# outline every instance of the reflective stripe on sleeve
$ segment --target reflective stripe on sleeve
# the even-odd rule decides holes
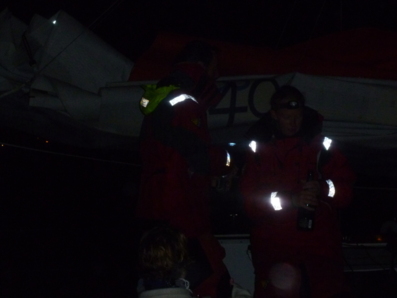
[[[329,137],[324,137],[323,144],[323,145],[326,150],[330,150],[329,149],[332,143],[332,139],[328,138]]]
[[[270,202],[273,207],[275,211],[278,211],[282,209],[281,202],[279,197],[277,197],[277,192],[272,192],[270,198]]]
[[[249,145],[249,146],[254,153],[255,153],[257,148],[257,144],[256,141],[251,141]]]
[[[327,183],[329,188],[328,197],[334,197],[336,191],[335,189],[334,182],[333,184],[332,180],[328,179],[327,181],[326,179],[326,183]]]
[[[197,104],[197,100],[193,97],[187,94],[182,94],[180,95],[179,95],[175,97],[170,100],[169,99],[169,103],[173,106],[177,104],[178,103],[185,101],[186,99],[190,99],[196,102]]]
[[[228,151],[226,151],[227,155],[226,166],[229,167],[230,167],[231,163],[231,157]]]
[[[145,108],[146,108],[149,103],[149,100],[143,97],[142,98],[140,102],[141,106]]]

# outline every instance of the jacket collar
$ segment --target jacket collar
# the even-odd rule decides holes
[[[278,139],[287,138],[279,133],[275,122],[271,116],[270,110],[265,115],[251,126],[248,130],[245,136],[248,140],[254,140],[260,142],[268,142],[274,139]],[[322,132],[323,115],[321,115],[315,110],[309,107],[304,107],[303,114],[303,120],[301,129],[299,133],[292,137],[299,137],[306,141],[306,142],[310,142],[313,138]]]

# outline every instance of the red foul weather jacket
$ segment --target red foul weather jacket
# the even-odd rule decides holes
[[[145,116],[141,129],[141,143],[140,150],[143,166],[140,189],[140,196],[136,210],[136,216],[141,219],[162,220],[181,230],[188,237],[195,237],[211,231],[210,224],[209,196],[211,176],[225,174],[230,168],[227,164],[227,152],[223,149],[211,146],[207,122],[207,111],[209,107],[219,102],[221,97],[214,81],[209,79],[201,65],[190,63],[185,63],[180,65],[166,78],[160,81],[157,86],[175,85],[180,88],[169,93],[151,114]],[[181,94],[186,94],[192,97],[182,101],[170,102]]]
[[[241,181],[241,190],[244,200],[245,211],[252,222],[251,240],[253,252],[264,257],[267,249],[274,251],[280,248],[284,250],[299,251],[299,249],[332,258],[336,258],[341,246],[341,239],[337,213],[339,208],[343,208],[349,204],[352,198],[352,187],[355,177],[346,159],[331,140],[320,134],[322,125],[322,117],[315,111],[305,106],[304,111],[304,118],[300,135],[295,137],[281,137],[274,134],[274,124],[269,113],[258,122],[248,133],[249,137],[258,136],[256,146],[252,143],[248,154],[245,168]],[[314,179],[319,180],[322,190],[320,197],[320,203],[315,212],[314,231],[301,231],[297,229],[297,215],[298,209],[293,206],[290,195],[299,193],[302,188],[302,181],[306,181],[309,170],[314,173]],[[271,199],[272,195],[278,197],[281,209],[272,203]],[[260,264],[254,264],[259,271]]]

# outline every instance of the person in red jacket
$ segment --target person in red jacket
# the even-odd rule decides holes
[[[352,186],[356,178],[344,156],[330,139],[321,135],[323,117],[316,111],[306,106],[304,97],[300,91],[294,87],[286,85],[279,88],[271,98],[271,110],[249,129],[246,136],[252,140],[241,180],[241,190],[243,197],[245,210],[252,224],[251,237],[252,258],[255,271],[255,297],[300,297],[303,291],[309,292],[312,298],[333,297],[349,297],[349,288],[344,277],[340,233],[338,219],[338,209],[347,206],[352,198]],[[304,218],[299,220],[301,213]]]
[[[217,69],[216,53],[211,46],[200,41],[193,41],[187,45],[176,58],[172,72],[155,85],[144,86],[145,90],[141,103],[141,110],[145,115],[141,130],[140,152],[143,166],[141,178],[140,195],[136,210],[136,216],[142,220],[162,222],[180,230],[189,239],[194,239],[199,243],[198,248],[202,250],[211,266],[211,273],[208,278],[194,288],[194,293],[202,296],[225,297],[225,292],[230,290],[230,276],[223,262],[225,251],[211,232],[210,211],[210,190],[212,177],[226,174],[231,170],[230,157],[226,150],[211,145],[207,121],[207,110],[218,103],[222,97],[214,82],[218,76]]]

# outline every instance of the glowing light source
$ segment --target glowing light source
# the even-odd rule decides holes
[[[329,179],[325,181],[327,182],[325,183],[327,183],[329,188],[328,197],[334,197],[336,190],[333,182],[331,182],[333,181]]]
[[[327,151],[330,147],[332,142],[332,141],[333,140],[327,137],[324,137],[323,144],[323,145]]]
[[[58,21],[54,20],[51,22],[55,25],[57,22]]]
[[[232,142],[228,144],[228,145],[232,147],[237,145],[235,144],[237,143]]]
[[[282,209],[280,199],[281,198],[277,197],[277,192],[273,192],[271,193],[270,202],[272,206],[273,206],[274,210],[278,211]]]
[[[257,145],[256,141],[251,141],[249,145],[249,147],[253,150],[251,151],[256,152],[257,146]]]

